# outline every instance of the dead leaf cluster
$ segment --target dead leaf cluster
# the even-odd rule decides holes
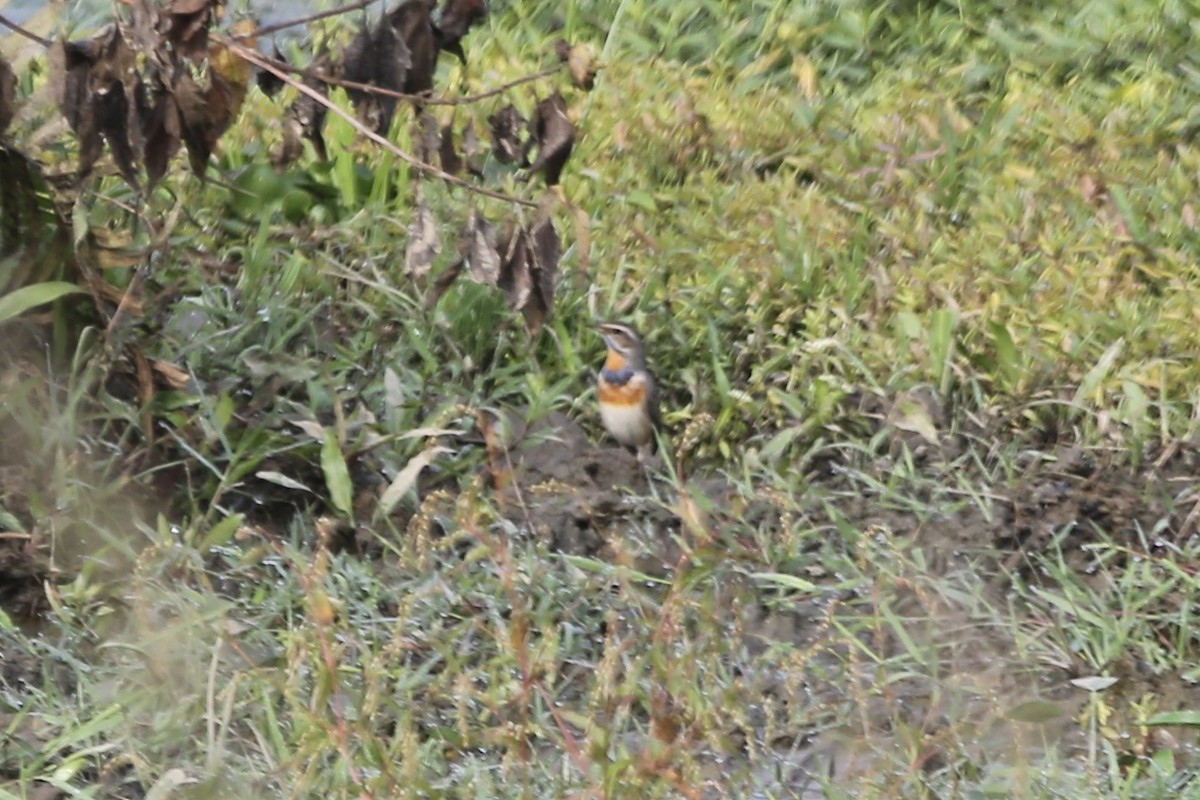
[[[440,52],[449,52],[467,63],[461,40],[486,13],[485,0],[446,0],[438,10],[433,0],[406,0],[372,26],[365,21],[339,60],[326,54],[316,59],[308,70],[307,85],[323,94],[327,80],[344,84],[359,117],[375,132],[385,132],[390,126],[398,100],[403,96],[415,99],[431,91]],[[302,138],[312,141],[321,157],[325,158],[325,146],[321,132],[325,114],[325,108],[311,97],[301,96],[289,110],[285,127],[285,141],[278,160],[287,163],[300,155]],[[261,84],[269,94],[278,89],[279,82],[269,79]],[[284,61],[278,51],[275,60]]]
[[[493,147],[493,156],[500,162],[506,164],[514,163],[528,170],[529,174],[542,173],[547,186],[558,185],[564,166],[572,151],[575,137],[575,128],[570,119],[566,103],[559,91],[537,102],[533,116],[527,122],[513,104],[507,106],[488,117]],[[530,156],[535,150],[537,156],[531,161]]]
[[[460,258],[437,282],[430,299],[431,304],[436,302],[466,266],[470,279],[478,283],[501,289],[509,309],[521,312],[530,331],[536,333],[551,315],[561,256],[561,240],[550,218],[548,204],[544,204],[533,224],[529,226],[514,220],[508,222],[502,235],[477,209],[472,211],[459,237]]]
[[[175,0],[165,5],[148,0],[132,0],[130,18],[108,25],[91,38],[72,42],[60,39],[51,44],[49,59],[56,104],[80,141],[79,177],[87,177],[106,146],[125,179],[137,188],[142,168],[151,186],[163,177],[172,157],[186,144],[192,169],[201,177],[217,141],[237,115],[250,80],[250,67],[217,44],[209,42],[209,28],[223,13],[224,0]]]
[[[126,181],[138,188],[144,176],[151,186],[164,176],[174,155],[186,145],[193,170],[201,176],[218,140],[238,114],[255,65],[252,31],[233,30],[232,45],[209,35],[223,13],[225,0],[131,0],[128,14],[86,40],[52,42],[50,56],[55,101],[80,141],[79,177],[87,176],[107,149]],[[309,137],[324,151],[320,130],[327,109],[321,98],[330,83],[346,85],[361,117],[377,130],[389,127],[397,102],[407,97],[417,103],[431,90],[439,54],[445,50],[466,62],[461,40],[486,12],[484,0],[413,0],[405,0],[372,24],[364,23],[340,59],[319,55],[307,69],[272,70],[279,76],[298,71],[309,89],[290,107],[285,125],[285,161],[301,154],[300,138]],[[461,229],[458,261],[440,276],[428,293],[435,304],[462,271],[479,283],[498,288],[511,309],[522,313],[530,329],[539,330],[551,313],[563,246],[550,216],[556,194],[550,192],[532,224],[513,218],[498,229],[474,208]],[[557,184],[573,148],[575,133],[563,95],[557,92],[538,100],[528,120],[510,103],[487,119],[495,159],[543,177],[549,187]],[[472,114],[457,134],[453,123],[441,124],[427,108],[422,111],[418,158],[429,164],[440,158],[446,177],[467,172],[482,179],[485,144],[481,143]],[[405,274],[418,282],[428,275],[442,250],[437,219],[418,183],[405,249]],[[596,71],[590,51],[560,43],[557,54],[577,85],[590,87]],[[0,124],[11,110],[5,66],[0,62]],[[552,76],[553,69],[533,77]]]
[[[459,259],[439,277],[428,293],[427,304],[433,306],[465,270],[472,281],[500,289],[510,310],[521,312],[531,333],[539,331],[552,312],[562,250],[560,237],[550,217],[561,195],[557,189],[548,190],[532,224],[512,219],[499,232],[477,207],[471,210],[459,236]],[[558,92],[538,102],[532,119],[527,122],[513,105],[507,105],[489,118],[494,156],[503,163],[517,163],[532,175],[542,171],[549,187],[556,185],[574,144],[574,126],[569,120],[565,100]],[[439,129],[432,115],[426,111],[422,117],[422,149],[427,159],[438,152],[444,171],[455,175],[465,169],[475,175],[481,174],[475,162],[480,149],[473,122],[468,120],[462,135],[464,154],[458,155],[451,124]],[[441,248],[436,221],[421,187],[417,187],[417,205],[408,226],[404,274],[418,281],[428,275]],[[531,162],[528,155],[536,149],[536,158]]]

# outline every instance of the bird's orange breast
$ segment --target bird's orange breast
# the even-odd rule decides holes
[[[599,401],[604,405],[637,406],[643,404],[646,396],[646,388],[645,381],[636,377],[623,384],[613,384],[601,377],[598,382],[598,389]]]

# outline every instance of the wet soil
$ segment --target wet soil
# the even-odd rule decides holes
[[[1103,540],[1150,559],[1196,537],[1200,519],[1200,446],[1182,442],[1160,450],[1136,468],[1106,457],[1103,451],[1064,447],[1019,457],[1001,484],[984,469],[956,483],[950,475],[962,472],[964,444],[949,439],[936,447],[897,430],[892,451],[877,458],[842,462],[827,458],[811,465],[804,495],[822,498],[810,507],[800,498],[802,524],[832,529],[831,513],[855,530],[921,547],[933,576],[975,571],[992,598],[1002,598],[1014,578],[1044,580],[1031,557],[1054,550],[1084,574],[1095,566],[1088,546]],[[1013,759],[1055,743],[1075,752],[1083,747],[1077,722],[1087,696],[1067,681],[1085,674],[1079,665],[1058,664],[1036,673],[1013,671],[1009,641],[979,629],[960,611],[916,592],[891,598],[893,613],[938,624],[914,627],[908,634],[942,653],[939,675],[874,692],[875,667],[854,659],[841,644],[822,645],[828,599],[799,600],[791,607],[746,604],[736,625],[752,655],[779,641],[820,652],[801,676],[781,673],[745,677],[756,696],[777,698],[774,721],[764,717],[748,729],[728,733],[733,742],[755,739],[785,760],[775,779],[798,797],[812,791],[813,771],[851,782],[905,726],[926,743],[913,765],[930,771],[954,758],[974,758],[958,750],[967,738],[994,761],[1007,750]],[[629,452],[594,440],[568,416],[554,414],[529,426],[506,422],[500,458],[492,458],[487,476],[500,504],[515,523],[559,552],[627,563],[651,575],[668,575],[681,562],[680,533],[706,531],[735,558],[749,520],[767,534],[795,524],[772,497],[749,497],[718,477],[690,479],[691,492],[704,503],[680,504],[674,488]],[[28,487],[11,448],[0,466],[0,503],[31,530],[0,532],[0,609],[30,625],[45,611],[45,585],[73,577],[51,567],[36,524],[22,505]],[[1132,701],[1150,691],[1159,699],[1159,711],[1194,706],[1197,691],[1178,677],[1143,674],[1143,666],[1134,661],[1113,666],[1125,679],[1120,691]],[[905,508],[871,488],[885,482],[904,448],[912,448],[929,487],[920,507]],[[0,652],[0,684],[35,685],[46,676],[38,655],[5,646]],[[833,716],[851,691],[862,691],[867,709],[853,724],[801,731],[778,723],[792,717]],[[1029,698],[1054,702],[1062,709],[1059,719],[1033,727],[1012,721],[1005,714]],[[876,631],[872,644],[883,654],[901,646],[890,631]],[[973,485],[973,497],[938,492],[938,486]],[[804,685],[803,711],[790,711],[798,683]],[[813,682],[823,671],[841,676],[838,681]]]

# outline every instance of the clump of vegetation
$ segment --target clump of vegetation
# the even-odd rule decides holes
[[[135,2],[110,26],[69,38],[70,20],[44,17],[4,42],[0,84],[0,338],[0,796],[595,796],[630,797],[1190,796],[1196,760],[1196,522],[1195,211],[1190,13],[1172,4],[1089,2],[1074,10],[969,3],[593,2],[410,2],[313,14],[268,49],[271,27],[233,19],[219,2]],[[602,352],[595,318],[625,319],[643,332],[669,425],[651,478],[601,431],[591,381]]]

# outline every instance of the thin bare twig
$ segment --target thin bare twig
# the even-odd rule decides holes
[[[313,14],[300,18],[289,20],[258,28],[252,32],[233,37],[236,39],[241,40],[264,36],[287,28],[305,24],[322,19],[347,13],[361,9],[376,2],[376,0],[359,0],[359,2],[333,9]]]
[[[382,136],[366,127],[362,122],[333,103],[316,90],[296,80],[271,64],[257,52],[233,41],[225,41],[226,46],[235,54],[252,64],[271,73],[284,82],[292,86],[344,120],[362,135],[379,145],[417,170],[438,178],[449,184],[461,187],[471,192],[513,204],[533,208],[539,206],[536,202],[512,196],[477,186],[422,161],[402,150]]]
[[[553,76],[563,69],[564,65],[555,66],[508,82],[475,95],[470,95],[458,98],[431,98],[425,101],[428,105],[463,105],[472,103],[498,95],[520,85]]]
[[[0,24],[25,37],[47,48],[51,46],[51,41],[40,36],[12,22],[4,16],[0,14]]]
[[[372,84],[364,84],[335,77],[310,68],[300,67],[260,54],[262,60],[281,71],[294,74],[329,85],[337,86],[373,95],[417,102],[428,105],[452,106],[469,104],[493,97],[520,85],[553,76],[563,69],[562,64],[514,80],[477,94],[460,97],[436,97],[425,94],[412,94],[399,92]]]

